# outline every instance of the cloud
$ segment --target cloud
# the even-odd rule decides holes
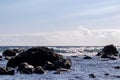
[[[120,30],[111,29],[97,30],[93,30],[87,29],[81,26],[80,27],[74,30],[58,31],[43,33],[39,33],[23,34],[3,34],[5,35],[1,34],[0,37],[0,45],[3,46],[101,46],[101,45],[103,46],[109,44],[111,44],[120,45],[120,35],[119,37],[120,33]]]

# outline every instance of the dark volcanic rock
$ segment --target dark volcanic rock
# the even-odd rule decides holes
[[[19,66],[22,62],[25,62],[22,56],[20,55],[17,56],[9,60],[6,66],[9,67],[15,68],[15,67]]]
[[[112,60],[117,60],[117,58],[113,57],[108,58]]]
[[[29,63],[23,62],[25,63],[21,63],[18,67],[18,71],[19,71],[26,68],[35,68],[33,66],[28,64]]]
[[[97,53],[96,56],[101,56],[103,52],[101,51]]]
[[[90,56],[86,56],[82,59],[92,59]]]
[[[2,56],[0,54],[0,62],[2,60]]]
[[[108,73],[103,74],[106,76],[111,75]]]
[[[9,60],[13,57],[6,56],[4,59],[7,60]]]
[[[66,68],[70,68],[71,64],[71,63],[70,59],[66,60],[64,59],[62,55],[55,53],[53,49],[50,49],[46,47],[33,47],[29,49],[20,54],[13,58],[8,61],[7,66],[8,67],[13,67],[14,68],[20,65],[21,63],[26,62],[31,65],[35,67],[38,66],[42,66],[42,67],[47,63],[45,62],[50,62],[55,65],[55,62],[61,60],[62,60],[64,65],[65,66],[61,65]],[[49,67],[53,65],[49,64],[46,66],[51,65]]]
[[[24,69],[23,69],[19,72],[22,74],[32,74],[34,70],[31,68],[26,68]]]
[[[115,66],[114,69],[120,69],[120,66]]]
[[[71,60],[68,58],[69,59],[64,59],[63,62],[64,63],[63,68],[70,69],[72,64]]]
[[[110,58],[112,60],[116,60],[116,58],[114,57],[119,56],[119,54],[116,47],[113,45],[108,45],[106,46],[105,46],[99,54],[101,54],[101,58]]]
[[[8,49],[6,50],[1,54],[4,56],[16,56],[16,53],[13,49],[11,50]]]
[[[8,70],[4,68],[0,68],[0,75],[14,75],[15,73],[15,71],[13,70]]]
[[[0,55],[0,58],[2,58],[2,55]]]
[[[0,68],[0,75],[5,75],[7,71],[6,69],[2,68]]]
[[[15,75],[15,71],[14,70],[10,70],[9,72],[8,70],[6,74],[9,75]]]
[[[6,60],[6,56],[7,57],[11,58],[16,56],[16,55],[21,53],[25,50],[21,49],[8,49],[6,50],[2,53],[3,57],[4,55]]]
[[[45,70],[55,70],[56,69],[54,64],[48,61],[47,61],[44,66],[43,66]]]
[[[115,46],[113,45],[108,45],[106,46],[105,46],[102,50],[104,54],[109,55],[118,55],[118,52]]]
[[[34,67],[33,66],[26,63],[21,63],[18,67],[18,72],[19,70],[21,74],[32,74],[34,71]]]
[[[89,77],[91,78],[95,78],[97,77],[93,74],[89,74]]]
[[[118,78],[120,78],[120,75],[113,75],[113,77]]]
[[[45,71],[41,66],[37,66],[34,71],[34,73],[40,74],[44,74],[45,72]]]
[[[59,60],[55,62],[56,69],[57,68],[63,68],[70,69],[70,68],[72,64],[70,59],[62,59],[64,60]]]
[[[102,58],[109,58],[108,55],[103,54],[101,57]]]

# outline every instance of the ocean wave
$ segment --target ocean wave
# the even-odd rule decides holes
[[[66,46],[68,47],[64,46],[58,46],[60,47],[56,46],[52,46],[54,47],[48,47],[54,49],[55,52],[59,54],[61,54],[65,56],[74,56],[85,55],[89,55],[93,56],[98,53],[98,52],[102,50],[103,47],[99,46]],[[2,52],[7,49],[20,48],[27,49],[31,47],[32,46],[11,46],[7,47],[9,46],[4,47],[6,46],[1,46],[0,49],[0,55],[2,55]],[[119,53],[120,51],[120,47],[117,47],[118,51]]]
[[[60,53],[76,53],[89,52],[87,53],[97,52],[101,50],[103,48],[101,47],[80,47],[74,48],[76,47],[66,48],[62,47],[64,48],[60,48],[54,47],[53,50],[54,48],[55,52]]]

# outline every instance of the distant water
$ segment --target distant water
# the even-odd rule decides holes
[[[93,54],[99,52],[101,49],[102,51],[103,46],[46,46],[53,49],[55,49],[53,50],[57,53],[61,53],[60,54],[68,56],[72,56],[77,55],[75,56],[80,55],[84,55],[89,53],[90,55],[90,53]],[[34,46],[0,46],[0,55],[4,50],[9,49],[19,48],[27,50],[28,49]],[[117,47],[117,48],[120,53],[120,47]]]
[[[78,52],[76,53],[83,52],[99,52],[97,51],[101,50],[102,47],[98,46],[46,46],[53,49],[55,49],[53,50],[57,53],[75,53]],[[2,52],[7,49],[11,49],[18,48],[25,49],[25,50],[30,48],[34,46],[0,46],[0,52]]]

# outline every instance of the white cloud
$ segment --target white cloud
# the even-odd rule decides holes
[[[59,31],[48,33],[36,33],[32,34],[34,33],[28,34],[10,34],[2,35],[1,33],[0,38],[0,44],[1,46],[5,45],[10,46],[55,46],[59,45],[66,46],[71,46],[69,45],[76,46],[81,46],[85,45],[86,47],[86,45],[91,46],[95,45],[96,46],[110,44],[120,45],[120,30],[111,29],[107,30],[109,29],[99,30],[90,30],[83,27],[79,27],[78,29],[67,31]]]

